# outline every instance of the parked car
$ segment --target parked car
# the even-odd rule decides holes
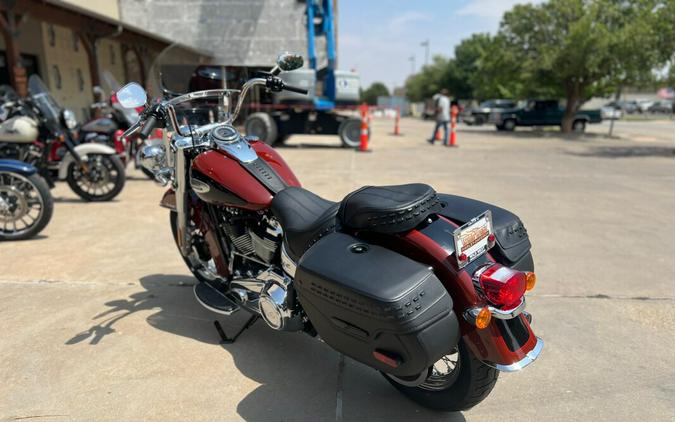
[[[656,102],[650,107],[649,107],[648,111],[652,113],[667,113],[665,114],[675,113],[675,100],[661,100]]]
[[[513,131],[516,126],[561,126],[564,110],[558,100],[529,100],[524,108],[515,108],[498,112],[493,112],[490,116],[490,122],[496,125],[497,130],[504,131]],[[601,110],[581,110],[576,113],[573,123],[573,130],[576,132],[583,132],[588,123],[600,123],[602,120]]]
[[[517,104],[516,101],[507,99],[492,99],[481,102],[478,107],[472,107],[460,115],[463,122],[469,125],[481,125],[488,122],[491,113],[502,110],[515,108]]]
[[[635,113],[639,111],[639,107],[637,101],[631,100],[628,101],[624,100],[619,100],[617,101],[612,101],[605,105],[607,107],[613,107],[620,110],[626,114],[631,114]]]
[[[603,119],[611,120],[615,120],[619,119],[623,117],[623,111],[619,108],[609,103],[601,108],[601,114]]]
[[[655,104],[655,100],[637,100],[638,111],[641,113],[645,113],[649,111],[649,108]]]

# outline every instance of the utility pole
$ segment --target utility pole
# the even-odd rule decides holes
[[[411,56],[410,56],[408,60],[411,62],[411,74],[415,74],[415,56],[413,55]]]
[[[425,63],[424,61],[425,66],[428,66],[429,62],[430,41],[430,40],[428,38],[419,45],[425,47]]]

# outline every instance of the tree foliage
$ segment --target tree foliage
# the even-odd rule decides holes
[[[366,89],[361,91],[361,101],[366,103],[370,105],[377,105],[377,98],[380,96],[389,96],[389,91],[387,87],[383,83],[379,82],[374,82]]]
[[[461,42],[455,49],[454,59],[435,57],[433,65],[424,67],[421,72],[407,79],[406,88],[411,100],[416,101],[427,98],[441,88],[447,88],[454,97],[480,99],[504,97],[517,98],[540,97],[565,98],[567,107],[562,129],[570,131],[574,114],[585,101],[596,95],[605,95],[625,85],[646,85],[654,81],[654,70],[663,66],[674,57],[675,45],[675,2],[671,0],[550,0],[537,5],[517,5],[504,14],[497,35],[476,34]]]

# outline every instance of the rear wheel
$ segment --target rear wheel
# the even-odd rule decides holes
[[[46,182],[37,174],[26,176],[12,172],[0,172],[0,240],[21,240],[33,237],[43,230],[50,220],[53,212],[53,200]]]
[[[250,136],[254,136],[269,145],[273,145],[277,141],[278,135],[278,130],[277,125],[273,118],[268,113],[257,112],[248,116],[244,124],[246,134]]]
[[[125,173],[124,166],[119,158],[113,155],[93,154],[88,154],[86,162],[87,167],[86,172],[77,162],[73,162],[68,169],[67,182],[70,187],[78,196],[87,201],[110,201],[122,191],[125,181]]]
[[[466,410],[476,405],[486,398],[492,390],[498,378],[498,370],[490,367],[478,360],[464,344],[461,340],[457,348],[442,358],[429,369],[425,381],[416,386],[404,385],[410,383],[405,380],[383,373],[386,379],[397,389],[409,398],[423,406],[434,410],[445,411],[459,411]]]
[[[338,130],[338,134],[342,143],[344,147],[351,148],[355,148],[360,145],[361,119],[351,118],[345,120],[340,123]]]

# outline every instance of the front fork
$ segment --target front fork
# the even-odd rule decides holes
[[[190,202],[188,197],[187,174],[189,170],[185,150],[179,145],[175,145],[175,185],[177,220],[177,240],[180,251],[183,256],[189,255],[191,241],[190,236],[187,230],[187,223],[190,216]]]

